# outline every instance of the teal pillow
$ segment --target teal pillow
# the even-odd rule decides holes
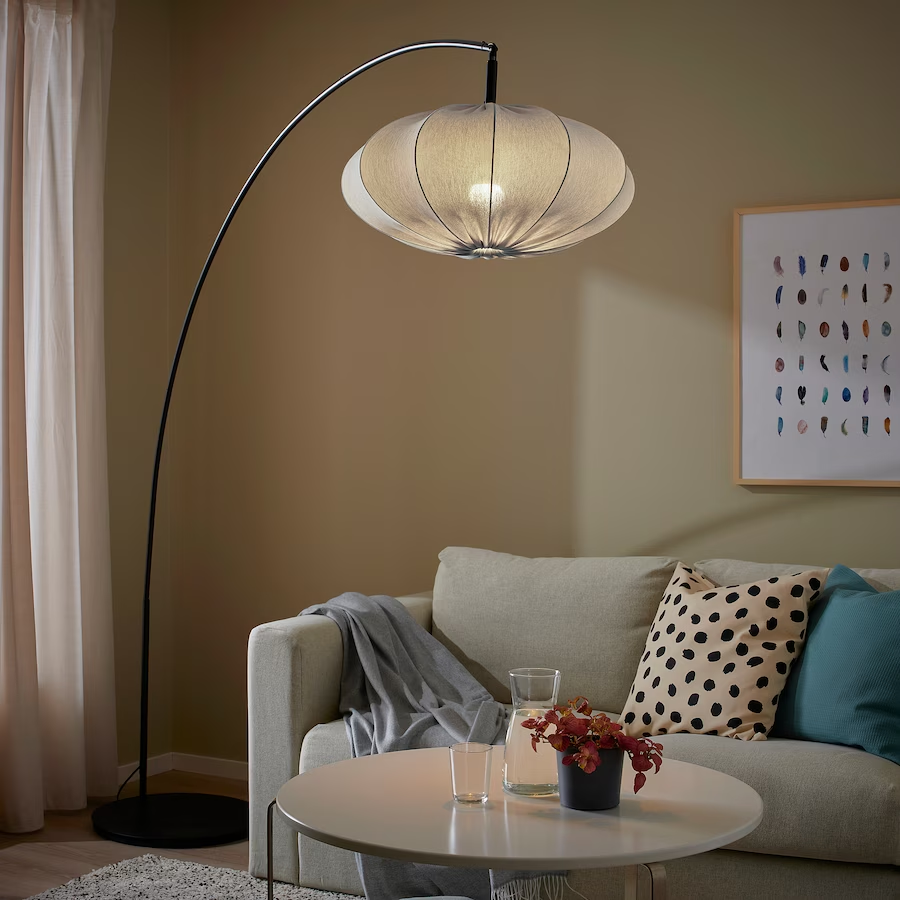
[[[853,746],[900,764],[900,590],[880,593],[850,568],[840,565],[831,570],[820,598],[810,611],[808,632],[802,654],[794,665],[782,695],[772,732],[775,736]]]

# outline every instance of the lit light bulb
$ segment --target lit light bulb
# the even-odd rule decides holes
[[[479,205],[488,205],[491,201],[491,184],[482,183],[473,185],[470,189],[469,194],[470,201],[474,204]],[[503,190],[499,185],[493,184],[493,205],[501,202],[503,198]]]

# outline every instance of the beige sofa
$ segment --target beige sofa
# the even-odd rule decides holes
[[[754,787],[765,802],[764,818],[755,832],[724,849],[666,863],[670,897],[679,900],[784,898],[818,900],[853,897],[875,900],[900,898],[900,765],[862,751],[844,746],[779,739],[749,742],[705,735],[674,734],[660,737],[666,757],[688,761],[732,774]],[[422,625],[442,641],[498,700],[510,702],[506,671],[517,666],[554,666],[562,671],[561,699],[583,694],[598,708],[617,714],[623,709],[653,616],[678,560],[660,557],[530,559],[465,548],[449,548],[442,553],[433,592],[399,598]],[[338,626],[323,616],[307,616],[267,623],[252,630],[249,646],[250,871],[261,877],[266,872],[265,810],[281,785],[299,772],[351,756],[343,722],[337,718],[342,649]],[[276,820],[274,850],[276,879],[316,888],[362,894],[353,854],[301,837]],[[717,584],[739,584],[816,567],[750,563],[732,560],[702,560],[693,565]],[[590,899],[623,896],[623,874],[619,869],[570,872],[570,884]],[[857,570],[866,580],[882,589],[900,589],[900,570]]]

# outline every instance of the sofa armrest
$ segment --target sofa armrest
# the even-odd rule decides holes
[[[249,773],[249,871],[258,877],[265,877],[267,869],[266,844],[266,809],[282,785],[297,774],[300,745],[307,731],[316,725],[337,718],[342,659],[341,634],[335,623],[321,616],[298,616],[257,626],[250,633],[248,649],[248,751]],[[276,880],[298,883],[299,871],[295,835],[276,817],[273,839],[274,873]]]
[[[266,873],[266,809],[283,784],[298,774],[300,747],[307,732],[314,726],[337,719],[343,654],[341,635],[336,623],[322,616],[298,616],[259,625],[250,632],[248,648],[248,740],[250,820],[249,867],[250,873],[262,878]],[[275,827],[273,837],[274,874],[276,879],[296,884],[300,878],[296,835],[282,824]],[[431,631],[431,591],[398,598],[425,629]]]
[[[431,634],[432,628],[433,591],[428,591],[415,594],[407,595],[396,598],[404,605],[420,625]]]

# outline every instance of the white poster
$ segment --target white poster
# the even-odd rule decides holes
[[[735,215],[736,415],[736,481],[742,483],[900,485],[900,318],[898,314],[900,273],[900,200],[875,203],[737,210]]]

